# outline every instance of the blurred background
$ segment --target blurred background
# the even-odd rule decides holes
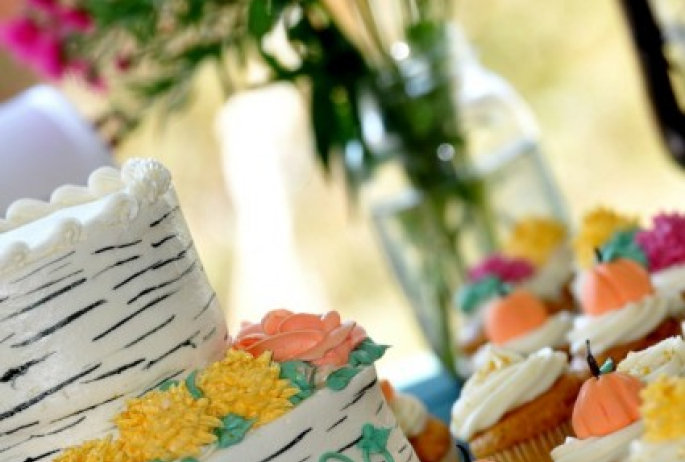
[[[325,177],[315,158],[305,104],[297,92],[285,84],[225,100],[213,73],[209,68],[194,82],[194,96],[188,110],[168,117],[158,111],[114,151],[117,164],[130,157],[155,157],[171,170],[183,210],[208,275],[228,315],[230,331],[236,332],[240,319],[254,319],[285,290],[284,303],[292,303],[295,310],[338,310],[346,317],[358,320],[377,341],[394,345],[380,365],[381,373],[400,382],[408,378],[400,366],[409,357],[425,358],[428,350],[410,309],[381,254],[364,211],[349,205],[342,180]],[[672,161],[659,140],[642,85],[635,54],[617,2],[504,0],[459,1],[455,15],[484,65],[506,78],[530,105],[540,127],[543,153],[566,201],[571,221],[577,223],[583,212],[600,204],[645,217],[659,211],[682,210],[685,197],[685,173]],[[262,221],[261,232],[246,236],[237,224],[237,216],[251,219],[245,211],[245,198],[236,196],[235,182],[244,182],[243,189],[265,190],[263,202],[289,207],[273,227]],[[4,100],[38,80],[5,55],[0,56],[0,95]],[[102,98],[72,80],[60,86],[85,116],[94,116]],[[250,157],[252,161],[238,166],[235,153]],[[272,165],[278,165],[283,176],[273,176]],[[253,271],[262,271],[261,278],[255,282]],[[230,148],[233,156],[222,156],[222,151]],[[284,243],[288,251],[273,251]],[[417,362],[431,368],[431,362]],[[288,275],[284,282],[277,274]]]

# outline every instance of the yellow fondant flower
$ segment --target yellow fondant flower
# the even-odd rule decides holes
[[[662,376],[643,390],[641,394],[643,403],[641,410],[645,425],[645,434],[644,439],[649,442],[658,442],[685,438],[685,423],[682,418],[685,414],[685,379],[679,378]]]
[[[297,389],[291,386],[287,380],[279,379],[280,368],[277,363],[272,362],[270,353],[265,353],[256,358],[244,351],[230,349],[223,360],[212,365],[198,375],[197,384],[210,402],[208,413],[216,417],[223,417],[232,413],[247,419],[255,419],[254,428],[267,423],[281,416],[293,407],[288,399],[298,393]]]
[[[604,244],[618,231],[623,231],[633,229],[639,225],[637,218],[621,215],[610,209],[601,207],[591,211],[584,216],[581,225],[580,230],[574,241],[574,247],[578,264],[583,268],[588,268],[593,265],[595,258],[595,249],[600,248]]]
[[[129,458],[127,454],[122,450],[120,442],[109,437],[104,439],[88,441],[80,446],[67,449],[60,455],[52,462],[133,462],[133,459]]]
[[[504,247],[504,253],[511,257],[522,258],[528,260],[538,267],[544,265],[559,246],[563,244],[567,236],[565,226],[557,221],[552,219],[541,217],[532,216],[516,223]]]
[[[114,419],[119,430],[122,449],[136,462],[144,462],[157,459],[168,461],[199,454],[202,447],[217,440],[213,430],[221,425],[221,421],[208,413],[209,402],[207,398],[194,399],[183,384],[164,391],[158,390],[152,391],[141,397],[130,401],[125,411]]]

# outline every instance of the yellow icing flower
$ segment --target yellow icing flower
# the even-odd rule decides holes
[[[632,229],[638,226],[638,219],[621,215],[610,209],[601,207],[591,211],[584,216],[581,225],[580,230],[574,241],[574,247],[578,264],[583,268],[588,268],[592,266],[595,260],[595,249],[599,248],[609,240],[615,232]]]
[[[652,442],[660,442],[685,438],[685,401],[685,379],[679,378],[662,376],[643,390],[641,396],[643,402],[641,410],[645,425],[645,441]]]
[[[210,402],[208,413],[213,416],[220,417],[233,413],[247,419],[255,419],[254,428],[279,418],[293,407],[288,399],[298,393],[297,389],[292,387],[287,380],[279,379],[280,369],[279,364],[272,362],[270,353],[265,353],[256,358],[244,351],[230,349],[223,360],[215,363],[199,374],[196,383]]]
[[[221,425],[221,421],[208,413],[209,402],[207,398],[194,399],[183,384],[164,391],[154,390],[141,397],[130,401],[125,411],[114,419],[119,431],[122,448],[129,456],[131,461],[144,462],[159,459],[168,461],[199,454],[202,447],[217,440],[212,431]]]
[[[134,462],[126,453],[122,451],[121,444],[119,441],[113,441],[111,436],[104,439],[88,441],[80,446],[67,449],[60,455],[52,462]]]
[[[555,220],[547,218],[531,216],[516,223],[507,241],[504,246],[504,253],[511,257],[526,259],[538,267],[544,265],[559,246],[563,244],[567,236],[566,230],[564,225]]]

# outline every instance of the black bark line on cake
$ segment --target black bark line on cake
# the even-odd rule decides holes
[[[141,291],[135,296],[126,302],[128,305],[132,304],[142,297],[156,291],[180,281],[190,274],[197,266],[197,260],[191,262],[188,268],[178,275],[178,276],[154,286],[145,288]]]
[[[344,416],[341,418],[328,428],[327,428],[326,432],[330,432],[336,427],[345,421],[348,417],[349,416]]]
[[[12,368],[6,371],[0,378],[0,382],[5,383],[11,383],[14,388],[14,383],[16,379],[26,374],[30,368],[41,363],[55,353],[55,351],[51,352],[46,354],[40,358],[27,361],[27,362],[17,367]]]
[[[151,243],[150,245],[153,249],[159,247],[167,242],[177,238],[177,234],[171,234],[157,241]]]
[[[0,322],[3,322],[9,320],[27,312],[31,311],[65,294],[86,282],[87,278],[82,278],[54,292],[50,293],[44,297],[37,301],[23,308],[18,311],[7,316],[1,319],[0,318]]]
[[[153,271],[162,268],[167,265],[183,259],[187,254],[189,250],[194,246],[190,243],[176,255],[166,260],[161,260],[154,263],[136,272],[114,286],[112,290],[117,290],[134,280],[150,271]]]
[[[200,331],[198,330],[186,340],[180,343],[174,347],[157,358],[148,362],[144,369],[149,369],[166,358],[182,348],[189,347],[196,348],[196,344],[192,340],[200,334]]]
[[[352,401],[346,404],[340,411],[344,411],[355,404],[362,399],[365,394],[377,384],[377,378],[374,378],[371,382],[361,388],[355,395]]]
[[[60,262],[74,255],[77,251],[71,251],[39,267],[34,269],[27,274],[22,276],[17,279],[11,281],[10,284],[15,284],[23,281],[31,277],[55,264]]]
[[[53,424],[81,414],[90,411],[107,404],[117,400],[122,396],[115,396],[101,402],[76,411],[67,415],[60,417],[49,422],[51,424]]]
[[[0,421],[4,420],[37,404],[51,395],[58,392],[72,383],[77,381],[91,373],[100,367],[102,363],[99,363],[73,376],[38,395],[22,403],[7,411],[0,413]]]
[[[216,298],[216,294],[213,292],[210,296],[209,300],[205,303],[201,309],[193,318],[193,320],[197,320],[201,315],[205,313],[212,303]]]
[[[127,248],[140,244],[143,240],[139,239],[128,243],[127,243],[116,245],[112,245],[100,248],[92,252],[93,256],[99,254],[113,250],[115,250]]]
[[[172,315],[161,323],[153,328],[134,340],[125,345],[124,345],[123,349],[127,349],[133,346],[159,331],[165,327],[173,321],[176,317],[176,315]]]
[[[160,224],[165,220],[180,210],[180,206],[175,206],[175,207],[166,213],[158,219],[150,223],[149,227],[152,228],[156,227]]]
[[[0,436],[7,436],[17,432],[21,430],[33,427],[39,424],[39,421],[33,421],[35,422],[28,423],[12,429],[2,433],[0,433]]]
[[[292,440],[275,453],[260,461],[261,462],[268,462],[276,458],[285,453],[296,445],[303,440],[308,433],[312,431],[312,427],[310,427],[303,431],[299,434]]]
[[[118,329],[122,326],[130,321],[142,313],[158,304],[168,298],[177,293],[180,290],[176,290],[166,293],[155,299],[149,302],[142,307],[123,319],[118,322],[114,325],[103,332],[92,338],[94,342],[102,339]]]
[[[80,270],[75,271],[59,278],[48,282],[29,291],[25,293],[16,295],[13,299],[15,300],[38,292],[65,281],[66,280],[71,278],[84,272],[81,268]]]
[[[134,255],[125,259],[119,260],[104,268],[98,272],[93,275],[93,279],[94,279],[109,271],[135,261],[141,258],[141,255]]]
[[[82,382],[83,383],[92,383],[98,381],[117,375],[119,375],[124,372],[137,366],[146,360],[142,358],[127,364],[121,366],[113,370],[104,373],[92,379]]]
[[[27,346],[49,336],[70,324],[89,312],[105,304],[106,300],[99,300],[86,307],[68,316],[57,323],[39,332],[34,336],[21,342],[11,345],[12,348],[19,348]]]

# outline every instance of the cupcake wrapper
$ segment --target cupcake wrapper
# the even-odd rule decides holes
[[[494,462],[553,462],[550,453],[555,447],[563,443],[568,435],[573,435],[573,431],[570,422],[568,421],[564,423],[541,433],[534,438],[517,444],[511,447],[493,454],[481,455],[476,454],[480,458],[486,458]]]

